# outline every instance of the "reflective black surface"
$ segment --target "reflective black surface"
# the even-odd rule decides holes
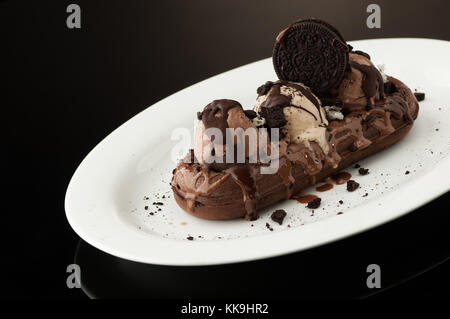
[[[415,1],[377,1],[382,11],[382,29],[369,29],[365,26],[367,1],[289,1],[214,1],[206,0],[184,1],[123,1],[89,0],[33,1],[0,1],[1,70],[3,82],[0,95],[3,133],[2,181],[7,191],[1,195],[5,206],[2,216],[2,287],[9,297],[48,298],[87,298],[80,289],[68,289],[66,285],[66,267],[73,262],[79,239],[68,225],[64,212],[64,195],[73,172],[89,151],[114,129],[148,106],[181,89],[218,73],[270,56],[274,39],[278,31],[293,20],[312,16],[326,20],[337,27],[347,40],[384,37],[429,37],[450,40],[449,3],[441,0]],[[365,287],[366,265],[379,262],[383,272],[383,286],[388,287],[438,264],[448,256],[448,212],[450,198],[448,194],[419,211],[380,228],[315,250],[265,261],[220,267],[196,268],[179,268],[143,265],[120,260],[81,244],[77,261],[81,263],[85,289],[95,297],[120,296],[180,297],[189,296],[283,296],[286,286],[295,290],[299,297],[340,296],[360,297],[370,293]],[[450,268],[447,262],[409,282],[378,296],[449,297],[444,282],[449,279]],[[81,6],[81,29],[66,28],[66,6],[75,2]]]
[[[299,253],[258,261],[226,265],[191,267],[175,267],[143,264],[124,260],[104,253],[80,240],[75,256],[75,263],[79,264],[82,270],[82,286],[85,293],[92,298],[228,298],[284,299],[293,298],[381,298],[399,285],[405,285],[410,281],[418,280],[417,277],[435,268],[449,269],[450,245],[448,234],[450,223],[447,209],[442,209],[448,201],[449,194],[408,215],[388,224],[341,241]],[[369,289],[366,284],[367,268],[371,264],[378,264],[381,269],[381,289]],[[444,286],[450,283],[448,275],[444,271],[436,284]],[[413,297],[424,292],[411,290],[401,293],[396,297]]]

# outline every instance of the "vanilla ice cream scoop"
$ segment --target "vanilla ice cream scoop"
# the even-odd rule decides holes
[[[277,127],[284,130],[284,132],[290,136],[291,143],[303,143],[310,147],[310,142],[315,141],[327,155],[329,151],[329,146],[326,139],[326,127],[328,124],[324,110],[319,100],[311,91],[308,87],[300,83],[281,81],[275,82],[267,82],[257,90],[258,96],[256,105],[254,109],[261,117],[265,119],[267,126],[272,128]]]

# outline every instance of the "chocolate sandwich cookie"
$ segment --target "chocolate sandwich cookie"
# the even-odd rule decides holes
[[[342,36],[338,31],[327,23],[316,19],[307,19],[298,21],[290,25],[280,32],[276,39],[273,51],[273,62],[276,73],[280,80],[296,82],[301,82],[308,86],[316,93],[326,93],[340,83],[348,66],[348,56],[349,48]]]

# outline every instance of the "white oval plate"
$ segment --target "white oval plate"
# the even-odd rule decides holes
[[[357,41],[351,43],[355,48],[369,53],[375,64],[385,64],[387,73],[400,79],[412,88],[426,93],[426,100],[420,103],[420,113],[414,127],[408,136],[392,147],[361,162],[361,166],[370,169],[370,175],[360,176],[353,167],[348,170],[361,185],[360,189],[352,193],[347,192],[344,184],[321,194],[322,206],[313,213],[303,205],[293,200],[284,201],[262,212],[258,221],[252,222],[242,220],[224,221],[212,221],[197,219],[182,211],[173,200],[169,184],[172,170],[176,164],[171,159],[171,150],[178,140],[170,140],[174,128],[185,127],[192,131],[197,112],[215,98],[228,98],[240,101],[245,108],[253,107],[256,97],[256,88],[267,80],[276,80],[270,58],[237,68],[196,84],[166,98],[143,111],[118,128],[93,149],[78,167],[67,189],[65,207],[68,221],[78,235],[90,244],[112,255],[139,262],[170,265],[206,265],[247,261],[296,252],[343,238],[361,232],[399,217],[445,193],[450,189],[450,107],[450,42],[426,39],[381,39]],[[281,207],[289,213],[281,226],[270,220],[270,213]],[[152,202],[164,202],[159,212]],[[316,193],[313,187],[305,192]],[[268,222],[274,231],[265,227]],[[195,240],[186,240],[191,235]]]

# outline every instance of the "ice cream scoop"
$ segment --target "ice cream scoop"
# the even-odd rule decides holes
[[[337,89],[337,97],[342,103],[343,109],[347,112],[364,109],[367,106],[372,106],[383,100],[385,96],[384,91],[384,85],[383,78],[380,72],[372,63],[369,56],[359,51],[349,53],[349,59],[350,69],[346,73],[341,83]]]
[[[329,148],[326,138],[326,125],[328,125],[324,110],[321,105],[320,101],[311,91],[308,87],[300,83],[289,82],[285,81],[279,81],[275,82],[267,82],[257,90],[259,95],[254,109],[266,122],[268,127],[279,127],[284,133],[288,135],[291,143],[303,143],[309,147],[312,141],[316,142],[327,155]]]
[[[209,164],[220,170],[227,167],[226,163],[230,164],[242,161],[257,154],[257,148],[260,133],[250,117],[247,116],[239,102],[232,100],[221,99],[223,100],[216,100],[207,105],[202,112],[198,114],[199,121],[195,131],[194,144],[194,154],[198,162],[202,164]],[[226,154],[232,152],[232,157],[227,159]],[[240,149],[245,150],[245,155],[239,154]],[[241,130],[242,134],[238,134],[236,130]]]

